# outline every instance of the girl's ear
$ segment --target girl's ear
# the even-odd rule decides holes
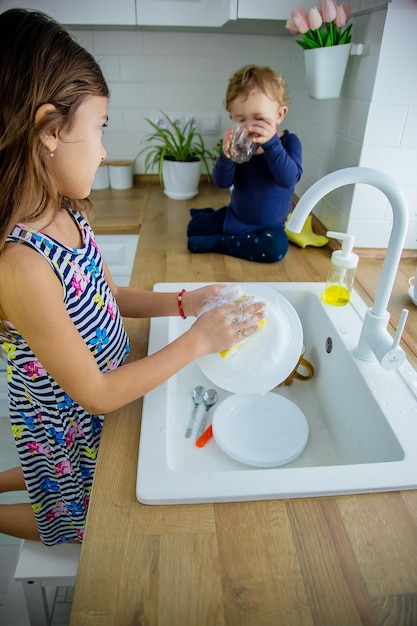
[[[58,141],[58,133],[57,128],[51,132],[46,132],[46,131],[41,134],[40,138],[46,149],[49,153],[53,153],[57,147]],[[45,103],[38,108],[35,114],[35,124],[39,123],[46,117],[48,113],[55,111],[56,109],[54,105],[49,103]]]

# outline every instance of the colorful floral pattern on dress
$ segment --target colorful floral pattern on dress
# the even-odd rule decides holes
[[[31,503],[43,542],[48,545],[83,539],[87,513],[104,416],[90,415],[59,387],[32,352],[16,328],[10,328],[13,340],[0,336],[0,340],[6,353],[9,396],[9,407],[13,434],[20,458]],[[81,214],[68,209],[79,229],[83,240],[82,249],[68,248],[56,241],[21,224],[16,225],[7,241],[20,242],[31,247],[47,259],[62,285],[64,302],[69,315],[95,358],[98,366],[102,372],[116,369],[129,353],[130,347],[114,297],[104,277],[102,257],[90,227]]]

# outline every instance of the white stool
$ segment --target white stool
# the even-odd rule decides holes
[[[31,626],[49,626],[52,616],[47,602],[46,587],[56,588],[60,586],[74,586],[75,582],[81,548],[81,544],[62,544],[50,547],[38,542],[23,540],[20,548],[14,579],[22,582]]]

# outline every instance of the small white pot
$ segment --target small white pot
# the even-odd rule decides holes
[[[107,162],[102,162],[99,167],[96,173],[95,178],[92,185],[92,189],[95,190],[107,189],[110,185],[109,176],[109,168]]]
[[[339,98],[350,54],[351,44],[338,45],[304,50],[305,72],[309,97],[316,99],[324,99]]]
[[[110,187],[114,189],[127,189],[133,187],[133,166],[132,161],[124,160],[114,161],[109,162],[109,169]]]
[[[165,160],[163,166],[163,173],[164,193],[171,199],[183,200],[195,197],[198,193],[201,163],[200,161],[190,162],[181,162]]]

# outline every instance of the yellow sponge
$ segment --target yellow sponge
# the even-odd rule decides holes
[[[219,352],[220,356],[223,358],[228,358],[234,354],[242,345],[252,337],[252,334],[251,336],[236,344],[229,349]],[[264,319],[259,322],[258,326],[259,330],[263,329],[265,325],[265,319]]]
[[[323,235],[319,235],[313,232],[312,225],[312,217],[313,216],[309,215],[300,233],[295,233],[286,229],[285,227],[285,231],[290,242],[295,244],[302,248],[304,248],[309,245],[317,247],[325,246],[328,242],[328,238]],[[287,217],[290,218],[291,214]]]

